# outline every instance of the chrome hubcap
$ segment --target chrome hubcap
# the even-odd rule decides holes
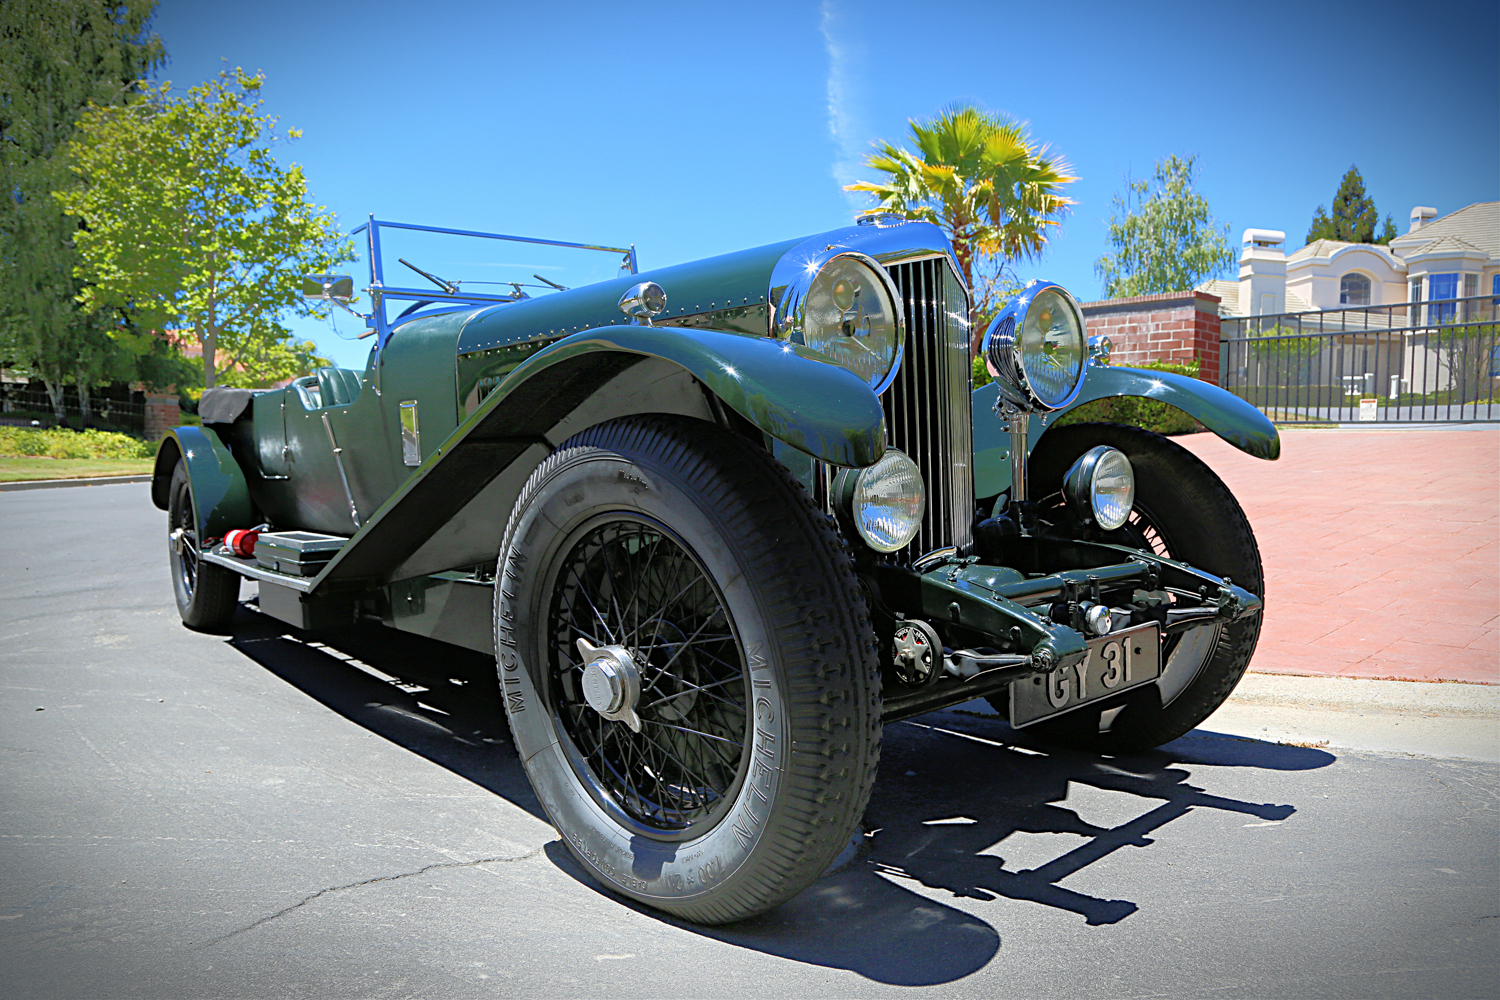
[[[587,639],[579,638],[576,643],[585,662],[581,685],[584,698],[588,705],[606,719],[625,722],[634,732],[641,732],[641,723],[635,711],[640,695],[640,675],[629,650],[619,645],[593,646]]]

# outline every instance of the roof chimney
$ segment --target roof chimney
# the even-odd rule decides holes
[[[1437,208],[1422,206],[1418,206],[1411,209],[1409,232],[1414,232],[1421,228],[1429,220],[1437,216]]]
[[[1242,244],[1250,244],[1258,248],[1270,248],[1282,245],[1285,241],[1285,232],[1261,229],[1246,229],[1243,234]]]
[[[1243,232],[1239,274],[1240,280],[1239,309],[1243,315],[1261,315],[1278,314],[1285,311],[1286,259],[1284,250],[1285,232],[1261,229],[1248,229]]]

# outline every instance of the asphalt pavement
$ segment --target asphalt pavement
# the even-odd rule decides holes
[[[1156,752],[1114,759],[1064,753],[1031,744],[977,704],[887,726],[879,780],[862,830],[837,866],[798,899],[763,917],[721,929],[688,926],[608,895],[572,862],[527,787],[495,698],[492,667],[482,656],[372,627],[326,636],[297,633],[245,606],[230,636],[195,634],[178,624],[167,575],[164,519],[140,484],[0,493],[0,995],[8,997],[766,996],[1271,997],[1493,996],[1500,958],[1500,828],[1491,708],[1422,704],[1380,688],[1358,698],[1249,684],[1229,715]],[[1470,726],[1476,741],[1404,747],[1389,719],[1403,715]],[[1343,729],[1305,740],[1256,724],[1295,710],[1338,719]],[[1387,717],[1379,736],[1348,719]]]

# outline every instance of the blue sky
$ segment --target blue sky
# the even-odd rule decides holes
[[[1244,227],[1284,229],[1292,247],[1300,245],[1316,205],[1329,203],[1345,170],[1357,164],[1377,205],[1403,231],[1412,205],[1432,205],[1441,213],[1500,196],[1500,4],[1457,2],[1434,8],[1408,3],[1075,4],[778,2],[734,5],[622,3],[226,3],[162,0],[154,24],[171,57],[160,76],[184,87],[234,65],[267,73],[266,109],[305,134],[277,155],[304,165],[315,197],[353,229],[365,216],[637,247],[643,268],[659,266],[843,226],[865,202],[840,190],[849,180],[873,176],[860,163],[873,140],[902,140],[907,120],[965,100],[1030,121],[1033,137],[1066,156],[1081,179],[1069,191],[1078,203],[1040,260],[1020,272],[1060,281],[1085,301],[1101,294],[1092,262],[1106,250],[1111,197],[1168,153],[1198,155],[1200,189],[1236,244]],[[293,325],[343,364],[361,364],[365,351],[304,320]]]

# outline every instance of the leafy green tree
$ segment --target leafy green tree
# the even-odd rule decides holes
[[[1226,272],[1237,260],[1228,240],[1229,227],[1216,222],[1205,199],[1194,188],[1195,157],[1170,156],[1157,162],[1151,181],[1128,181],[1125,195],[1115,195],[1108,236],[1116,252],[1103,255],[1095,261],[1095,271],[1105,283],[1105,295],[1112,298],[1189,290],[1204,279]]]
[[[1317,206],[1306,240],[1307,244],[1322,239],[1354,243],[1373,243],[1388,244],[1397,234],[1391,215],[1387,215],[1378,240],[1375,231],[1380,217],[1372,198],[1367,195],[1362,177],[1356,166],[1351,166],[1344,176],[1333,201],[1333,210],[1331,216],[1322,205]]]
[[[863,214],[891,213],[940,225],[951,240],[960,270],[975,297],[971,318],[976,327],[1017,283],[1009,263],[1038,255],[1046,248],[1048,228],[1056,226],[1073,202],[1061,192],[1076,179],[1064,158],[1032,140],[1024,123],[968,105],[952,105],[928,119],[908,121],[915,152],[888,142],[866,158],[866,165],[887,175],[886,182],[857,182],[844,190],[867,192],[877,199],[878,206]]]
[[[43,380],[60,423],[64,383],[76,382],[87,422],[89,387],[108,377],[131,377],[130,358],[107,334],[103,318],[85,313],[75,301],[82,288],[74,273],[79,261],[74,242],[78,221],[66,215],[51,194],[75,184],[66,149],[78,119],[89,105],[117,106],[131,97],[139,80],[165,59],[161,41],[148,31],[155,0],[3,0],[0,4],[0,192],[0,336],[7,361]]]
[[[173,97],[170,83],[143,86],[143,99],[123,107],[93,107],[81,118],[71,150],[76,171],[85,183],[58,196],[66,210],[84,220],[76,241],[82,257],[83,301],[90,310],[130,307],[140,328],[187,330],[201,344],[205,388],[221,383],[255,385],[303,373],[311,353],[307,344],[293,344],[279,319],[288,311],[308,311],[300,295],[301,274],[328,270],[353,256],[352,243],[338,232],[334,213],[310,203],[301,166],[279,167],[270,152],[278,120],[261,113],[263,76],[237,69]]]

